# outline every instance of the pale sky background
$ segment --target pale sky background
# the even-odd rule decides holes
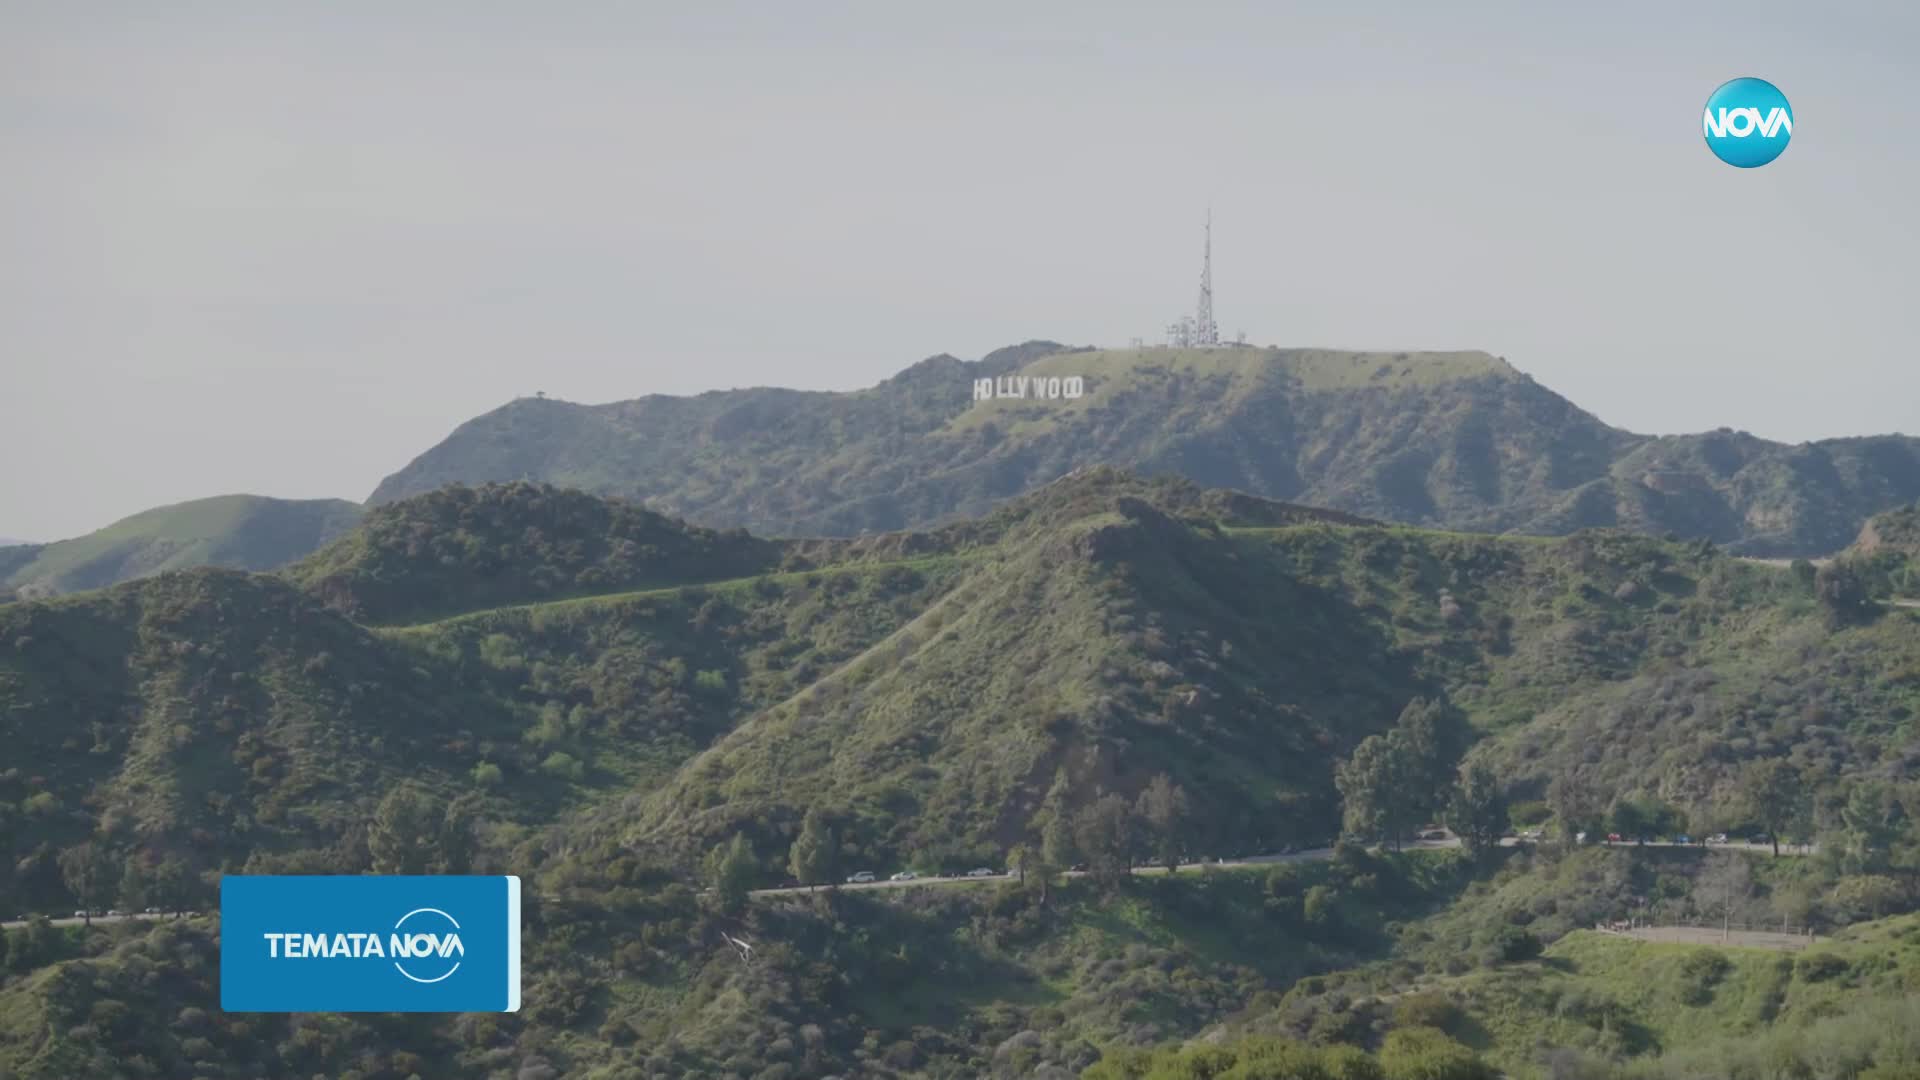
[[[941,351],[969,358],[1031,337],[1094,345],[1151,339],[1193,302],[1203,207],[1214,205],[1216,304],[1223,330],[1266,345],[1489,349],[1613,424],[1661,434],[1729,426],[1782,440],[1919,429],[1919,149],[1907,114],[1920,98],[1920,4],[1784,4],[1350,4],[732,3],[647,4],[58,3],[0,2],[0,535],[53,540],[160,503],[230,492],[358,498],[464,420],[534,390],[585,403],[761,384],[851,390]],[[1725,167],[1702,144],[1699,112],[1718,83],[1741,74],[1773,80],[1793,103],[1797,128],[1784,156],[1758,171]]]

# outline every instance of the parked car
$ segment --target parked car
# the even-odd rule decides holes
[[[1443,841],[1447,839],[1447,834],[1441,830],[1430,830],[1420,834],[1419,839],[1425,841]]]
[[[1674,839],[1674,843],[1681,845],[1687,845],[1693,842],[1690,836],[1685,834],[1679,834]]]
[[[106,914],[110,917],[123,917],[125,913],[117,909],[109,909]]]
[[[89,917],[89,913],[85,910],[77,910],[73,912],[72,918],[85,918]]]
[[[1584,831],[1580,831],[1576,833],[1575,841],[1576,843],[1585,844],[1587,837],[1587,833]]]
[[[848,883],[870,883],[875,881],[876,877],[874,873],[869,871],[860,871],[851,875],[846,879]]]
[[[919,876],[916,872],[909,870],[904,870],[891,875],[890,880],[896,882],[900,882],[916,880]]]
[[[976,868],[968,872],[966,876],[970,878],[980,878],[997,876],[997,872],[991,869],[982,867],[983,868]]]
[[[1607,834],[1606,839],[1608,843],[1618,843],[1623,842],[1622,835],[1614,831]]]
[[[1070,871],[1076,873],[1085,873],[1087,870],[1087,864],[1083,863],[1074,863],[1070,868]]]
[[[144,914],[151,915],[156,915],[161,913],[157,907],[149,907],[144,910]]]
[[[1724,844],[1728,843],[1728,835],[1725,833],[1717,833],[1708,837],[1706,842],[1709,844]]]

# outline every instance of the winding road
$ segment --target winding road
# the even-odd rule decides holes
[[[866,890],[975,884],[1008,880],[1016,875],[1003,872],[989,876],[967,877],[920,876],[906,881],[879,880],[866,883],[841,883],[830,886],[787,886],[752,891],[752,896],[776,896],[806,893],[828,887],[846,890]],[[1182,864],[1178,872],[1191,872],[1209,868],[1244,868],[1286,863],[1327,860],[1333,856],[1334,848],[1316,848],[1296,852],[1246,856],[1232,859]],[[1647,841],[1640,845],[1622,842],[1594,846],[1665,848],[1670,847],[1699,848],[1705,850],[1734,850],[1771,853],[1771,845],[1736,842],[1709,845],[1698,843],[1681,844],[1670,841]],[[1442,840],[1425,840],[1406,843],[1403,850],[1445,850],[1461,847],[1461,842],[1456,837]],[[1783,845],[1780,851],[1782,856],[1811,854],[1812,845]],[[1138,866],[1131,871],[1136,875],[1166,874],[1166,868],[1159,866]],[[1508,837],[1501,840],[1501,846],[1510,847],[1541,842]],[[1085,876],[1083,872],[1069,871],[1063,877],[1074,878]],[[1369,851],[1379,850],[1376,844]]]

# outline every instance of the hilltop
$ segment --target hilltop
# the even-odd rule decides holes
[[[353,527],[361,507],[342,500],[286,500],[248,495],[230,495],[191,501],[145,511],[81,537],[40,545],[0,548],[0,588],[28,596],[57,594],[101,587],[170,570],[209,566],[246,570],[270,570],[300,557]]]
[[[846,393],[752,389],[591,405],[525,398],[469,422],[381,484],[369,501],[381,503],[454,482],[536,479],[642,500],[656,509],[713,527],[745,527],[761,534],[815,536],[917,528],[983,513],[997,502],[1088,464],[1109,464],[1397,522],[1445,529],[1558,535],[1598,525],[1712,540],[1738,553],[1769,556],[1826,555],[1849,542],[1870,514],[1920,497],[1920,441],[1898,436],[1833,440],[1789,446],[1729,430],[1656,438],[1612,428],[1492,355],[1475,352],[1372,353],[1270,348],[1095,350],[1036,341],[998,351],[977,362],[934,356],[869,389]],[[1087,392],[1075,399],[973,399],[974,380],[1083,376]]]

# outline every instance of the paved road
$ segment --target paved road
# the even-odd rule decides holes
[[[1189,863],[1179,867],[1179,872],[1195,872],[1209,866],[1223,868],[1246,867],[1330,859],[1333,854],[1333,848],[1317,848],[1297,852],[1256,855],[1207,863]],[[924,877],[898,882],[883,879],[872,883],[842,884],[836,887],[847,890],[870,890],[941,885],[958,885],[1005,881],[1014,875],[1002,873],[984,877]],[[1711,845],[1681,845],[1670,842],[1648,841],[1644,847],[1701,847],[1713,850],[1741,850],[1771,853],[1771,845],[1740,842]],[[1444,850],[1460,847],[1457,837],[1443,840],[1409,842],[1406,850]],[[805,893],[813,890],[806,886],[754,890],[752,896],[772,896]],[[168,916],[141,914],[93,917],[92,923],[110,923],[132,919],[156,920]],[[1813,845],[1781,845],[1781,855],[1803,855],[1812,853]],[[84,920],[76,917],[61,917],[50,920],[54,927],[83,925]],[[1132,871],[1137,875],[1166,874],[1165,867],[1141,866]],[[1502,846],[1515,846],[1540,842],[1509,837],[1501,841]],[[19,929],[26,927],[26,921],[0,921],[0,928]],[[1085,876],[1082,872],[1068,872],[1064,876],[1070,878]],[[1635,846],[1625,842],[1610,846]]]
[[[1601,931],[1649,942],[1700,945],[1725,945],[1737,947],[1768,949],[1778,951],[1802,951],[1822,940],[1806,934],[1774,931],[1724,930],[1711,927],[1675,927],[1648,927],[1625,931]]]
[[[131,919],[154,920],[173,917],[169,915],[157,914],[134,913],[123,915],[106,915],[94,916],[91,921],[95,924],[114,923]],[[70,916],[50,919],[51,924],[56,927],[76,926],[85,925],[86,919]],[[25,920],[0,921],[0,928],[9,929],[24,929],[28,924]]]
[[[1180,872],[1197,871],[1209,866],[1224,868],[1243,867],[1330,859],[1333,854],[1333,848],[1316,848],[1297,852],[1249,856],[1215,862],[1185,864],[1179,867]],[[837,888],[848,890],[868,890],[1005,881],[1015,875],[1002,873],[986,877],[923,877],[897,882],[884,879],[868,883],[840,884]],[[1771,845],[1740,842],[1712,845],[1649,841],[1643,847],[1691,847],[1712,850],[1740,850],[1771,853]],[[1406,850],[1443,850],[1460,847],[1457,837],[1444,840],[1411,842],[1405,845]],[[813,891],[807,885],[756,890],[751,894],[757,896],[775,896]],[[1812,845],[1783,845],[1781,855],[1810,854]],[[1135,867],[1135,875],[1166,874],[1165,867]],[[1507,837],[1500,844],[1508,847],[1541,842]],[[1079,872],[1067,872],[1064,877],[1075,878],[1085,875]],[[1624,847],[1634,846],[1628,841],[1607,846]]]

